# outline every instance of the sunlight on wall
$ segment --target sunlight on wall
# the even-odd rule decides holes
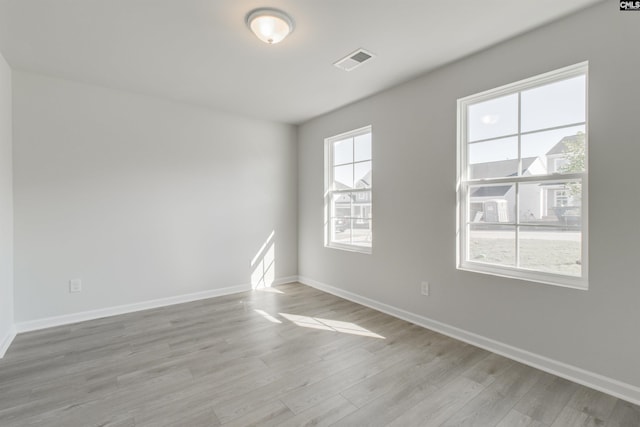
[[[252,271],[251,276],[251,283],[252,289],[260,289],[269,288],[272,286],[275,279],[275,231],[272,231],[254,257],[251,262],[251,267]]]

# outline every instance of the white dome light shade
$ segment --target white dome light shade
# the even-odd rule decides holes
[[[291,18],[283,12],[276,9],[266,8],[254,10],[247,15],[247,24],[259,39],[269,44],[274,44],[280,42],[289,34],[293,31],[293,22]]]

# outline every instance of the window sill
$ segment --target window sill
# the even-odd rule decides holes
[[[588,291],[588,281],[586,277],[579,277],[521,269],[495,266],[481,263],[465,262],[457,266],[458,270],[495,276],[538,283],[555,286],[585,291]]]
[[[335,243],[325,244],[325,248],[341,250],[349,252],[353,252],[367,254],[372,254],[372,247],[367,247],[352,245],[348,245]]]

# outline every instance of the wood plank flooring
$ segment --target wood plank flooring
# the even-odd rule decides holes
[[[302,426],[306,425],[365,426],[496,426],[569,427],[573,426],[640,427],[639,407],[472,346],[300,284],[291,284],[261,291],[255,291],[48,329],[19,335],[0,364],[0,426],[194,426]]]

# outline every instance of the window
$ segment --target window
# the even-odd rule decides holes
[[[340,249],[371,253],[372,241],[372,140],[371,126],[363,128],[329,138],[325,140],[325,246]]]
[[[587,103],[587,62],[559,70],[458,100],[458,268],[465,270],[583,289],[587,288]]]
[[[565,189],[561,189],[557,190],[554,190],[554,192],[555,202],[554,207],[560,207],[567,206],[568,204],[568,191]]]
[[[554,172],[562,172],[563,168],[567,167],[567,159],[564,157],[558,157],[553,159],[554,165],[553,173]]]

